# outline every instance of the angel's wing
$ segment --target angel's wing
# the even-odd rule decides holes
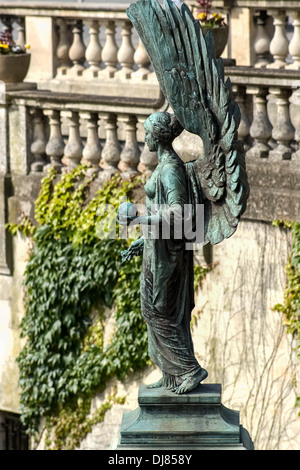
[[[216,59],[213,35],[209,33],[204,37],[199,21],[195,20],[190,10],[184,3],[179,10],[172,0],[164,0],[164,9],[157,0],[139,0],[127,10],[128,16],[136,28],[152,63],[162,91],[182,126],[189,132],[199,135],[203,141],[204,153],[195,162],[186,165],[188,175],[193,182],[194,200],[198,202],[200,190],[205,195],[205,241],[215,244],[232,235],[236,229],[241,215],[245,211],[249,190],[245,165],[243,147],[237,139],[237,131],[240,120],[240,111],[232,96],[230,80],[224,81],[224,68],[222,59]]]

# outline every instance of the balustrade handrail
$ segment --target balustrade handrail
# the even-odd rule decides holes
[[[66,13],[70,14],[70,12],[83,12],[84,16],[90,12],[92,12],[95,17],[101,17],[102,12],[113,13],[122,13],[126,14],[126,10],[131,2],[129,0],[127,4],[123,4],[116,2],[112,2],[108,4],[100,4],[88,2],[86,3],[76,3],[48,1],[43,2],[39,1],[3,1],[0,6],[0,14],[4,12],[12,15],[14,10],[18,10],[18,14],[25,15],[30,11],[35,10],[39,11],[35,14],[40,16],[49,15],[50,10],[55,11],[55,15],[62,16]],[[288,9],[299,9],[299,0],[214,0],[214,8],[217,9],[231,10],[233,8],[246,8],[253,9],[275,9],[279,8]],[[199,8],[199,4],[194,0],[187,0],[186,3],[191,6]]]
[[[43,2],[39,1],[17,1],[7,1],[1,2],[0,9],[0,13],[2,10],[10,10],[15,9],[27,11],[29,10],[40,9],[43,15],[43,11],[55,10],[64,11],[64,10],[71,11],[89,11],[96,12],[101,10],[109,12],[116,11],[125,12],[129,5],[130,1],[126,4],[116,2],[112,2],[108,4],[100,4],[88,2],[84,3],[76,3],[48,1]],[[227,10],[238,7],[254,9],[266,9],[275,8],[292,9],[299,8],[299,0],[214,0],[214,8],[218,9],[222,8]],[[186,3],[194,7],[200,7],[196,0],[187,0]]]
[[[300,76],[298,70],[284,69],[278,69],[275,74],[273,69],[256,68],[251,66],[231,66],[229,67],[225,67],[225,73],[230,79],[233,84],[256,85],[268,87],[275,86],[283,88],[299,88],[300,84]]]
[[[93,171],[99,171],[99,181],[104,181],[110,178],[113,173],[120,171],[124,177],[130,176],[137,173],[141,167],[148,172],[157,165],[157,153],[150,153],[144,142],[144,131],[143,124],[149,115],[166,105],[163,97],[151,99],[137,97],[99,96],[101,95],[61,93],[42,90],[20,90],[10,92],[7,96],[6,105],[9,111],[11,104],[19,110],[20,116],[28,123],[28,127],[24,127],[23,143],[27,142],[26,146],[29,151],[22,153],[22,164],[18,164],[18,150],[10,149],[10,170],[12,174],[40,173],[47,170],[49,165],[60,171],[64,168],[72,168],[79,164],[82,159],[92,165]]]
[[[97,109],[108,110],[114,109],[114,112],[126,112],[124,108],[137,115],[143,115],[152,113],[161,108],[165,103],[165,99],[162,94],[157,98],[149,99],[151,98],[115,96],[105,96],[89,94],[73,93],[68,93],[50,92],[46,90],[22,90],[18,91],[10,91],[8,99],[18,100],[30,106],[38,102],[40,108],[47,107],[62,109],[62,103],[67,103],[67,109],[82,109],[86,108],[90,110],[93,108]]]
[[[85,17],[89,17],[91,12],[94,18],[103,18],[103,13],[108,18],[117,18],[120,13],[122,19],[126,17],[126,10],[130,3],[126,4],[112,3],[108,4],[80,3],[79,4],[66,2],[41,2],[37,1],[33,2],[21,2],[15,1],[13,2],[1,2],[0,9],[0,14],[14,14],[26,16],[30,10],[31,16],[65,16],[66,14],[70,17],[73,13],[77,17],[79,12]],[[37,13],[33,13],[35,9]]]
[[[299,0],[234,0],[232,6],[236,7],[262,10],[263,9],[276,9],[280,8],[285,9],[299,9]]]

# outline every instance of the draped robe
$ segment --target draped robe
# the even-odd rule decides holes
[[[170,237],[163,239],[161,231],[159,235],[152,233],[159,228],[147,227],[147,232],[144,243],[142,272],[141,279],[141,302],[142,314],[147,324],[149,354],[153,361],[163,372],[165,386],[171,385],[178,386],[185,378],[201,369],[201,367],[195,357],[190,328],[191,314],[194,307],[194,291],[193,250],[186,250],[186,242],[183,232],[180,239],[175,238],[172,223],[172,213],[177,214],[179,209],[184,213],[184,205],[190,203],[188,178],[184,164],[175,154],[163,156],[163,161],[159,163],[145,187],[146,197],[146,207],[149,215],[151,215],[153,206],[160,211],[163,223],[171,220]]]

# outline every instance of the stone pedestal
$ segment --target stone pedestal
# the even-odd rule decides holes
[[[178,395],[164,388],[150,389],[143,385],[139,388],[138,403],[138,409],[124,414],[121,426],[118,444],[113,448],[123,450],[139,449],[144,450],[205,450],[253,450],[254,446],[248,433],[239,423],[239,412],[231,410],[223,406],[221,402],[221,384],[202,384],[190,394]]]

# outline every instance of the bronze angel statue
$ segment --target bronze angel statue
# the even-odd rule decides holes
[[[245,210],[249,191],[242,143],[236,138],[241,114],[232,97],[230,81],[224,81],[224,68],[222,59],[216,59],[213,36],[209,33],[204,37],[201,26],[184,3],[180,8],[171,0],[164,0],[163,6],[156,0],[138,0],[136,4],[131,4],[127,12],[141,39],[152,63],[162,91],[174,114],[163,112],[154,113],[145,121],[145,139],[150,150],[158,152],[158,165],[145,186],[147,214],[119,214],[119,222],[124,225],[137,224],[150,228],[157,227],[165,220],[171,220],[186,205],[193,207],[203,204],[204,208],[204,243],[218,244],[235,233],[241,216]],[[136,255],[143,255],[141,282],[141,302],[142,314],[148,326],[149,355],[162,372],[161,379],[148,387],[165,387],[178,394],[187,393],[196,388],[208,375],[195,358],[190,328],[191,313],[194,307],[193,251],[187,248],[185,237],[174,237],[170,231],[170,237],[144,236],[133,243],[122,255],[125,261]],[[204,150],[195,161],[184,163],[173,149],[172,142],[184,129],[201,137]],[[154,213],[152,206],[162,208]]]

